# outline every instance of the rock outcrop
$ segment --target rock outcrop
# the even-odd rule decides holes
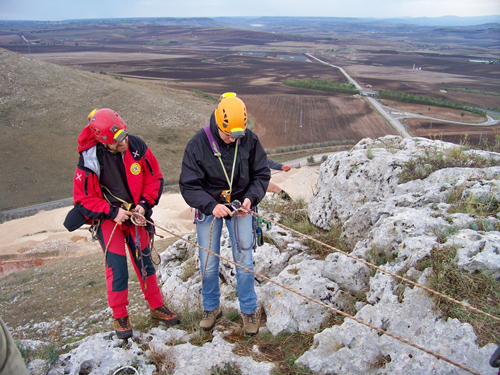
[[[267,243],[255,251],[256,271],[264,276],[336,309],[343,310],[356,295],[355,318],[404,339],[482,374],[496,374],[487,362],[496,348],[494,342],[480,348],[472,326],[455,319],[444,319],[428,293],[415,286],[402,288],[398,279],[355,260],[359,258],[373,263],[375,255],[379,255],[378,263],[382,269],[399,274],[424,286],[432,269],[415,266],[439,247],[453,247],[458,255],[453,260],[460,269],[469,272],[481,271],[500,279],[500,216],[491,215],[478,224],[474,215],[466,213],[451,213],[452,196],[500,202],[500,167],[439,169],[424,179],[400,183],[400,172],[411,159],[430,150],[446,151],[459,146],[438,141],[387,136],[376,140],[364,139],[349,151],[330,156],[321,166],[317,193],[309,203],[308,214],[312,223],[326,230],[341,226],[343,240],[352,246],[352,257],[335,251],[322,260],[308,254],[302,238],[276,225],[266,232],[278,246]],[[256,276],[256,291],[267,321],[261,330],[268,330],[275,335],[281,332],[315,332],[314,344],[296,361],[318,374],[463,374],[464,370],[347,317],[342,324],[321,329],[331,314],[330,310]],[[92,374],[107,374],[110,368],[104,364],[126,351],[130,356],[124,362],[130,364],[133,358],[141,358],[144,373],[149,373],[147,357],[154,353],[163,353],[173,365],[173,374],[203,373],[216,363],[235,362],[244,374],[270,374],[275,365],[232,354],[232,344],[224,340],[224,328],[216,325],[213,341],[198,348],[190,344],[191,336],[185,332],[173,329],[154,329],[149,332],[137,334],[135,339],[145,344],[119,348],[109,333],[86,338],[74,349],[62,357],[50,374],[75,374],[89,355],[82,355],[90,341],[95,351],[110,354],[94,359]],[[170,297],[168,304],[175,309],[201,309],[201,279],[197,247],[180,240],[163,252],[159,272],[164,294]],[[224,310],[238,309],[234,265],[221,260],[221,303]],[[224,228],[221,255],[231,259],[230,239]],[[481,157],[500,160],[500,155],[479,151],[470,151]],[[185,237],[196,242],[195,235]],[[275,218],[277,214],[262,212]]]

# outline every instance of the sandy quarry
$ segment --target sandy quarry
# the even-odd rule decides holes
[[[71,233],[66,230],[62,224],[67,213],[72,207],[66,207],[47,211],[42,211],[33,216],[10,221],[0,224],[0,255],[6,260],[5,256],[11,255],[15,258],[20,254],[32,254],[53,251],[57,257],[74,256],[87,252],[100,251],[98,244],[90,241],[91,237],[87,225]],[[156,224],[180,235],[195,231],[193,220],[193,212],[178,193],[165,193],[160,202],[159,206],[155,208],[153,218]],[[288,163],[293,167],[289,172],[273,171],[271,180],[279,185],[294,198],[303,198],[308,201],[315,191],[320,167],[307,165],[300,167],[300,162]],[[173,236],[161,230],[156,232],[167,237]]]

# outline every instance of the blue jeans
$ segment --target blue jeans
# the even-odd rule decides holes
[[[225,220],[231,241],[232,245],[233,261],[253,271],[254,270],[252,252],[253,237],[252,222],[252,216],[239,217],[235,214],[230,220]],[[204,310],[212,311],[218,308],[220,303],[219,272],[219,258],[199,248],[200,268],[203,275],[207,255],[209,256],[204,277],[202,292]],[[196,226],[198,242],[199,246],[209,249],[210,230],[213,219],[212,240],[210,250],[216,254],[220,254],[220,241],[223,222],[223,218],[214,218],[214,216],[205,216],[200,212],[196,220]],[[257,297],[254,288],[254,275],[246,270],[236,267],[236,275],[240,308],[241,313],[252,314],[257,310]]]

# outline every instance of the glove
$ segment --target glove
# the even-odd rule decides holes
[[[283,171],[288,172],[291,168],[290,166],[286,165],[284,165],[282,169]]]

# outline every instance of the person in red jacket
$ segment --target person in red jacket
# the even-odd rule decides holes
[[[91,224],[93,233],[99,241],[105,256],[108,302],[113,312],[114,321],[113,326],[119,338],[126,339],[132,336],[132,331],[127,310],[128,300],[128,272],[125,246],[126,244],[144,296],[149,305],[152,318],[173,325],[178,323],[177,316],[166,307],[158,284],[154,265],[151,258],[150,237],[150,228],[132,222],[131,217],[136,212],[145,217],[147,221],[151,221],[152,207],[158,204],[163,190],[163,178],[156,158],[142,139],[127,132],[127,125],[119,115],[112,109],[105,108],[92,111],[89,116],[89,125],[84,128],[78,138],[78,149],[80,156],[74,177],[73,195],[75,205],[66,218],[64,225],[71,231],[86,223]]]

